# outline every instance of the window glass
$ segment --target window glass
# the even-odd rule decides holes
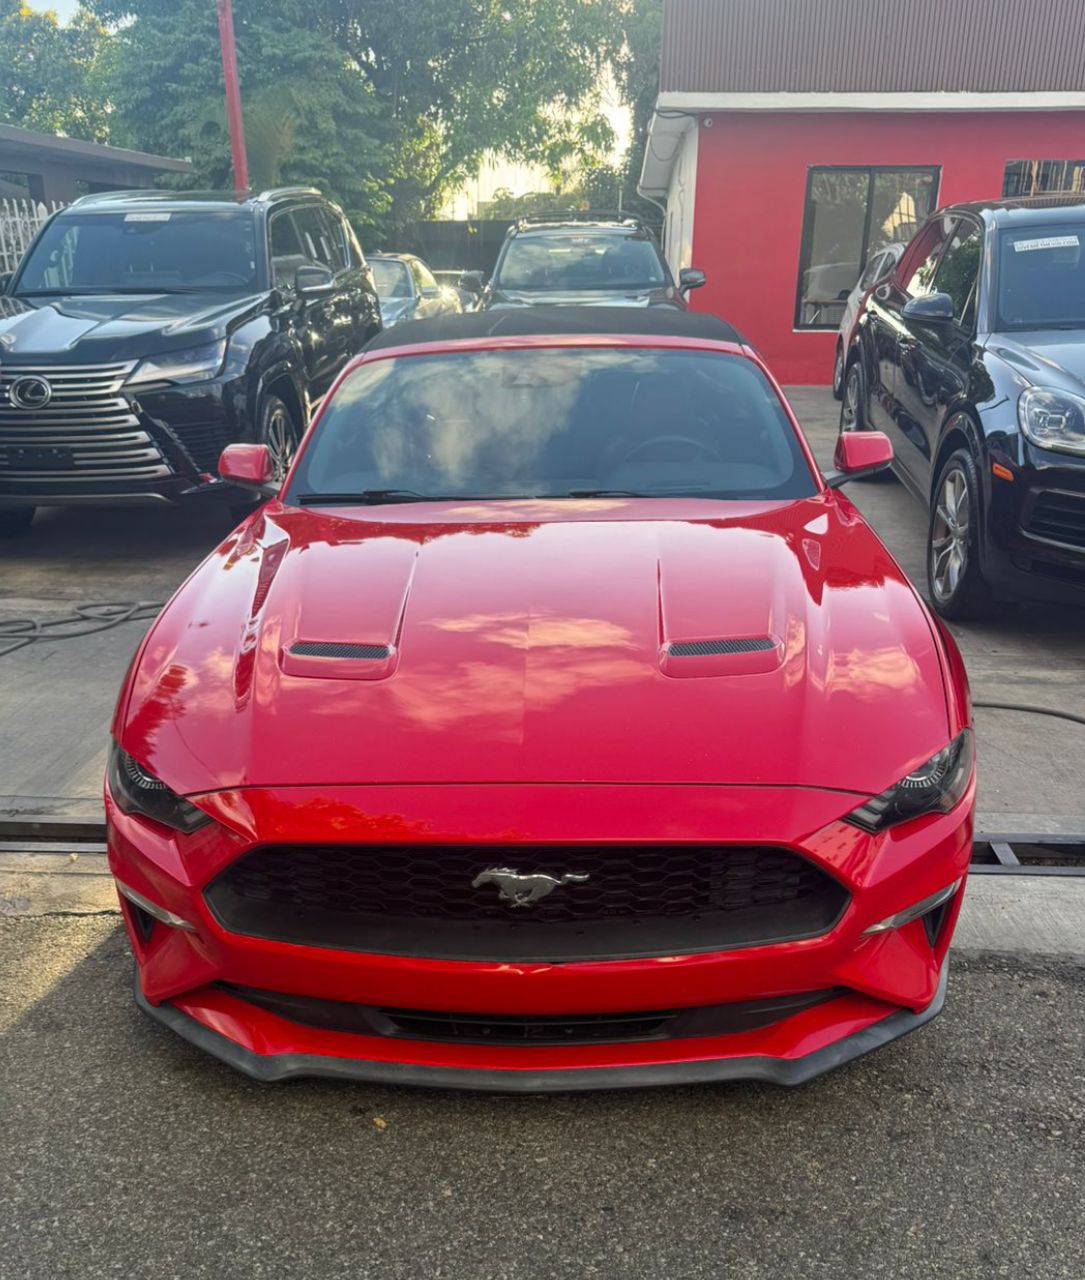
[[[751,361],[722,353],[674,350],[550,348],[422,355],[371,361],[349,375],[331,399],[301,460],[291,495],[398,488],[447,497],[567,496],[571,490],[619,489],[654,496],[684,494],[720,498],[789,499],[813,494],[816,486],[795,431],[766,378]]]
[[[1002,194],[1004,198],[1025,197],[1049,193],[1085,193],[1085,160],[1016,160],[1008,162],[1005,168]]]
[[[975,296],[978,282],[982,243],[982,232],[976,224],[962,220],[957,227],[937,269],[934,282],[935,291],[947,293],[954,301],[954,314],[959,322],[967,326],[974,320]]]
[[[328,261],[334,273],[338,274],[347,267],[348,262],[342,228],[338,215],[332,209],[324,207],[318,210],[322,227],[322,242],[325,246],[328,254]]]
[[[900,170],[817,168],[811,170],[803,235],[796,323],[799,328],[838,328],[848,294],[860,279],[870,258],[889,245],[908,242],[934,206],[938,172],[933,169],[908,169]]]
[[[1002,229],[998,238],[996,296],[997,301],[996,330],[1059,329],[1085,329],[1085,226],[1080,223],[1060,224],[1053,223]]]
[[[653,241],[642,235],[563,231],[531,234],[510,240],[498,265],[494,281],[495,287],[518,290],[572,291],[581,290],[634,290],[661,287],[667,283],[666,271]]]
[[[398,259],[380,258],[373,257],[369,261],[377,292],[380,297],[409,298],[413,296],[410,277],[405,263]]]
[[[278,288],[293,288],[297,268],[312,264],[309,256],[304,252],[292,218],[288,211],[272,215],[269,224],[269,236],[273,282]]]
[[[910,251],[908,259],[909,269],[904,282],[904,290],[911,298],[925,296],[934,291],[934,276],[942,250],[953,231],[955,223],[952,217],[940,217],[926,227],[923,233],[921,242]]]
[[[26,260],[18,285],[19,292],[61,290],[72,293],[123,290],[139,292],[252,289],[257,280],[254,225],[251,213],[245,210],[205,211],[139,209],[125,212],[64,214],[50,223]]]
[[[414,261],[416,281],[420,289],[432,289],[437,288],[437,282],[433,275],[424,262],[416,259]]]
[[[309,265],[322,265],[334,271],[333,257],[328,240],[327,230],[319,206],[312,205],[291,211],[300,238],[303,252],[307,255]]]
[[[889,261],[888,255],[883,252],[876,255],[871,259],[859,282],[860,289],[865,290],[873,286],[881,277]]]

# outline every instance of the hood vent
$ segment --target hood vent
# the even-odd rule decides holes
[[[386,645],[353,643],[345,642],[297,642],[289,650],[290,654],[299,657],[310,657],[332,659],[383,661],[389,658],[391,649]]]
[[[773,651],[776,647],[776,643],[771,637],[756,637],[754,638],[722,639],[672,643],[669,647],[669,655],[677,658],[744,654]]]

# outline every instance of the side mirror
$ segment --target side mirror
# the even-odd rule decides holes
[[[679,275],[679,290],[683,293],[703,287],[706,283],[706,275],[704,271],[699,269],[690,267],[681,269]]]
[[[485,277],[483,272],[479,271],[466,271],[461,274],[459,282],[459,287],[473,294],[477,295],[482,293],[485,282]]]
[[[331,271],[323,266],[300,266],[295,273],[295,289],[300,298],[308,300],[326,297],[334,291],[334,278]]]
[[[221,454],[218,469],[222,480],[246,489],[254,490],[264,496],[274,496],[278,491],[278,487],[274,482],[274,465],[269,448],[263,444],[234,443],[227,446]]]
[[[905,305],[901,313],[903,318],[930,323],[942,323],[954,321],[955,316],[953,299],[943,291],[910,299]]]
[[[853,479],[875,474],[887,468],[893,460],[893,449],[891,441],[884,433],[873,431],[843,432],[839,435],[834,456],[834,470],[824,475],[825,483],[831,488],[836,488]]]

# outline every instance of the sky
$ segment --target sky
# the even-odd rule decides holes
[[[78,0],[27,0],[27,7],[40,12],[51,10],[55,12],[61,22],[67,21],[74,13],[78,5]]]

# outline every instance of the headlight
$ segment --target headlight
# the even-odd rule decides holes
[[[227,344],[223,341],[182,351],[166,353],[143,360],[126,382],[129,386],[163,382],[194,382],[213,378],[222,370]]]
[[[113,798],[123,813],[141,815],[187,834],[213,821],[208,815],[172,791],[160,780],[144,768],[130,755],[114,743],[111,751],[108,768],[108,782]]]
[[[1018,410],[1020,425],[1026,437],[1036,446],[1057,451],[1085,455],[1085,399],[1065,391],[1034,387],[1025,391],[1019,399]]]
[[[974,748],[971,730],[966,729],[948,746],[888,790],[873,798],[846,816],[845,820],[869,832],[874,833],[901,822],[929,813],[946,813],[956,805],[966,791],[974,760]]]

